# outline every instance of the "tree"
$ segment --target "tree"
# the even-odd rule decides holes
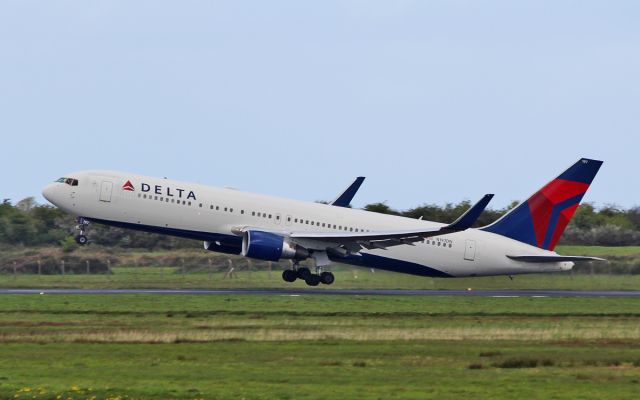
[[[377,202],[379,203],[374,203],[366,205],[363,210],[374,212],[385,214],[397,215],[401,215],[398,211],[391,209],[386,203],[382,202]]]

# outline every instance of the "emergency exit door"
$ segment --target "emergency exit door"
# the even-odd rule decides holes
[[[111,200],[113,184],[111,181],[102,181],[101,186],[101,188],[99,200],[103,202],[110,202]]]
[[[464,259],[470,261],[474,261],[475,259],[476,248],[476,244],[474,240],[466,240],[465,248]]]

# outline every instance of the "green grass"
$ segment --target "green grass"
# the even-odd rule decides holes
[[[63,288],[244,288],[307,288],[304,282],[299,280],[291,284],[282,281],[280,269],[271,272],[239,270],[233,279],[225,278],[225,274],[221,272],[208,273],[204,272],[181,273],[180,268],[166,267],[115,267],[112,275],[65,274],[67,275],[0,274],[0,287]],[[336,276],[336,282],[330,286],[320,285],[319,289],[327,290],[341,288],[372,288],[437,289],[556,289],[579,290],[640,290],[640,275],[621,275],[562,273],[523,275],[515,276],[512,281],[507,276],[471,278],[436,278],[420,277],[379,270],[373,272],[368,269],[337,266],[332,268]]]
[[[535,399],[620,399],[635,398],[640,388],[640,298],[524,298],[364,296],[163,295],[44,295],[0,295],[0,398],[85,398],[230,399],[325,399],[329,398],[388,399],[530,398]]]
[[[605,258],[609,256],[640,256],[640,246],[622,246],[618,247],[608,246],[572,246],[562,245],[564,246],[558,246],[555,250],[558,254],[592,256],[599,256]]]

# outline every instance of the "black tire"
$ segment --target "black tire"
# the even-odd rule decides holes
[[[88,243],[88,239],[86,236],[82,235],[77,235],[75,238],[76,243],[80,245],[85,245]]]
[[[320,279],[323,284],[330,285],[335,281],[335,279],[334,275],[330,272],[322,272],[320,276]]]
[[[308,276],[312,275],[310,270],[308,269],[310,268],[302,267],[297,269],[297,277],[303,280],[306,280]]]
[[[282,276],[283,280],[287,282],[294,282],[298,277],[296,271],[294,271],[289,269],[283,271]]]
[[[318,286],[320,282],[320,276],[314,274],[310,274],[305,280],[305,283],[310,286]]]

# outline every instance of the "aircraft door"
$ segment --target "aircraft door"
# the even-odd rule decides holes
[[[110,181],[103,181],[102,180],[99,200],[103,202],[111,202],[113,183]]]
[[[476,248],[476,244],[474,240],[466,240],[465,246],[464,259],[470,261],[474,261],[475,259]]]

